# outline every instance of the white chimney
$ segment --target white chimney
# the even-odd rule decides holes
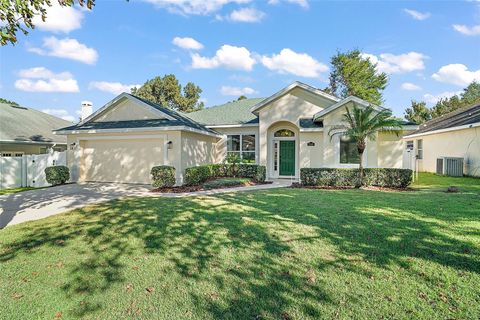
[[[92,102],[88,101],[82,101],[81,104],[81,121],[83,121],[93,113],[93,106]]]

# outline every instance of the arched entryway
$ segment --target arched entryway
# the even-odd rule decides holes
[[[299,132],[297,127],[293,124],[289,122],[281,122],[273,125],[268,129],[269,143],[269,156],[268,158],[269,176],[273,178],[287,178],[298,177],[298,136]]]

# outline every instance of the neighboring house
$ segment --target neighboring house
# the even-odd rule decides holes
[[[417,158],[419,171],[436,172],[442,168],[437,168],[437,160],[446,157],[456,157],[463,158],[464,168],[464,174],[472,176],[480,176],[480,105],[476,105],[457,110],[429,121],[421,125],[417,131],[415,131],[404,137],[406,144],[406,148],[413,149]],[[442,164],[441,160],[438,164]]]
[[[46,153],[49,148],[59,151],[64,151],[66,148],[66,137],[53,134],[51,131],[71,124],[72,123],[51,115],[32,109],[0,102],[0,155],[6,157]]]
[[[340,99],[303,83],[296,82],[265,99],[247,99],[233,102],[188,114],[181,114],[126,93],[121,94],[103,107],[76,125],[57,130],[56,134],[67,135],[69,147],[67,158],[74,179],[81,181],[107,181],[141,183],[150,183],[150,168],[156,165],[173,165],[177,170],[177,184],[182,184],[184,171],[188,167],[204,164],[221,162],[229,151],[238,154],[244,161],[266,165],[268,178],[298,178],[301,167],[334,167],[347,168],[358,167],[358,155],[355,142],[341,140],[337,135],[332,138],[328,133],[331,126],[339,124],[347,106],[368,106],[367,102],[355,97]],[[377,141],[368,141],[363,161],[367,167],[403,167],[403,141],[394,134],[380,133]],[[405,130],[415,131],[419,126],[405,126]]]

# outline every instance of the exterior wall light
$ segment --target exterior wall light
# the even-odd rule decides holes
[[[173,147],[173,142],[172,141],[168,141],[167,144],[167,149],[172,149]]]

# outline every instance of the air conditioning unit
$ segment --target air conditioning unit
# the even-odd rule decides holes
[[[463,163],[464,159],[459,157],[441,157],[437,159],[436,173],[438,174],[450,176],[455,176],[459,177],[463,176],[463,167],[464,167]]]

